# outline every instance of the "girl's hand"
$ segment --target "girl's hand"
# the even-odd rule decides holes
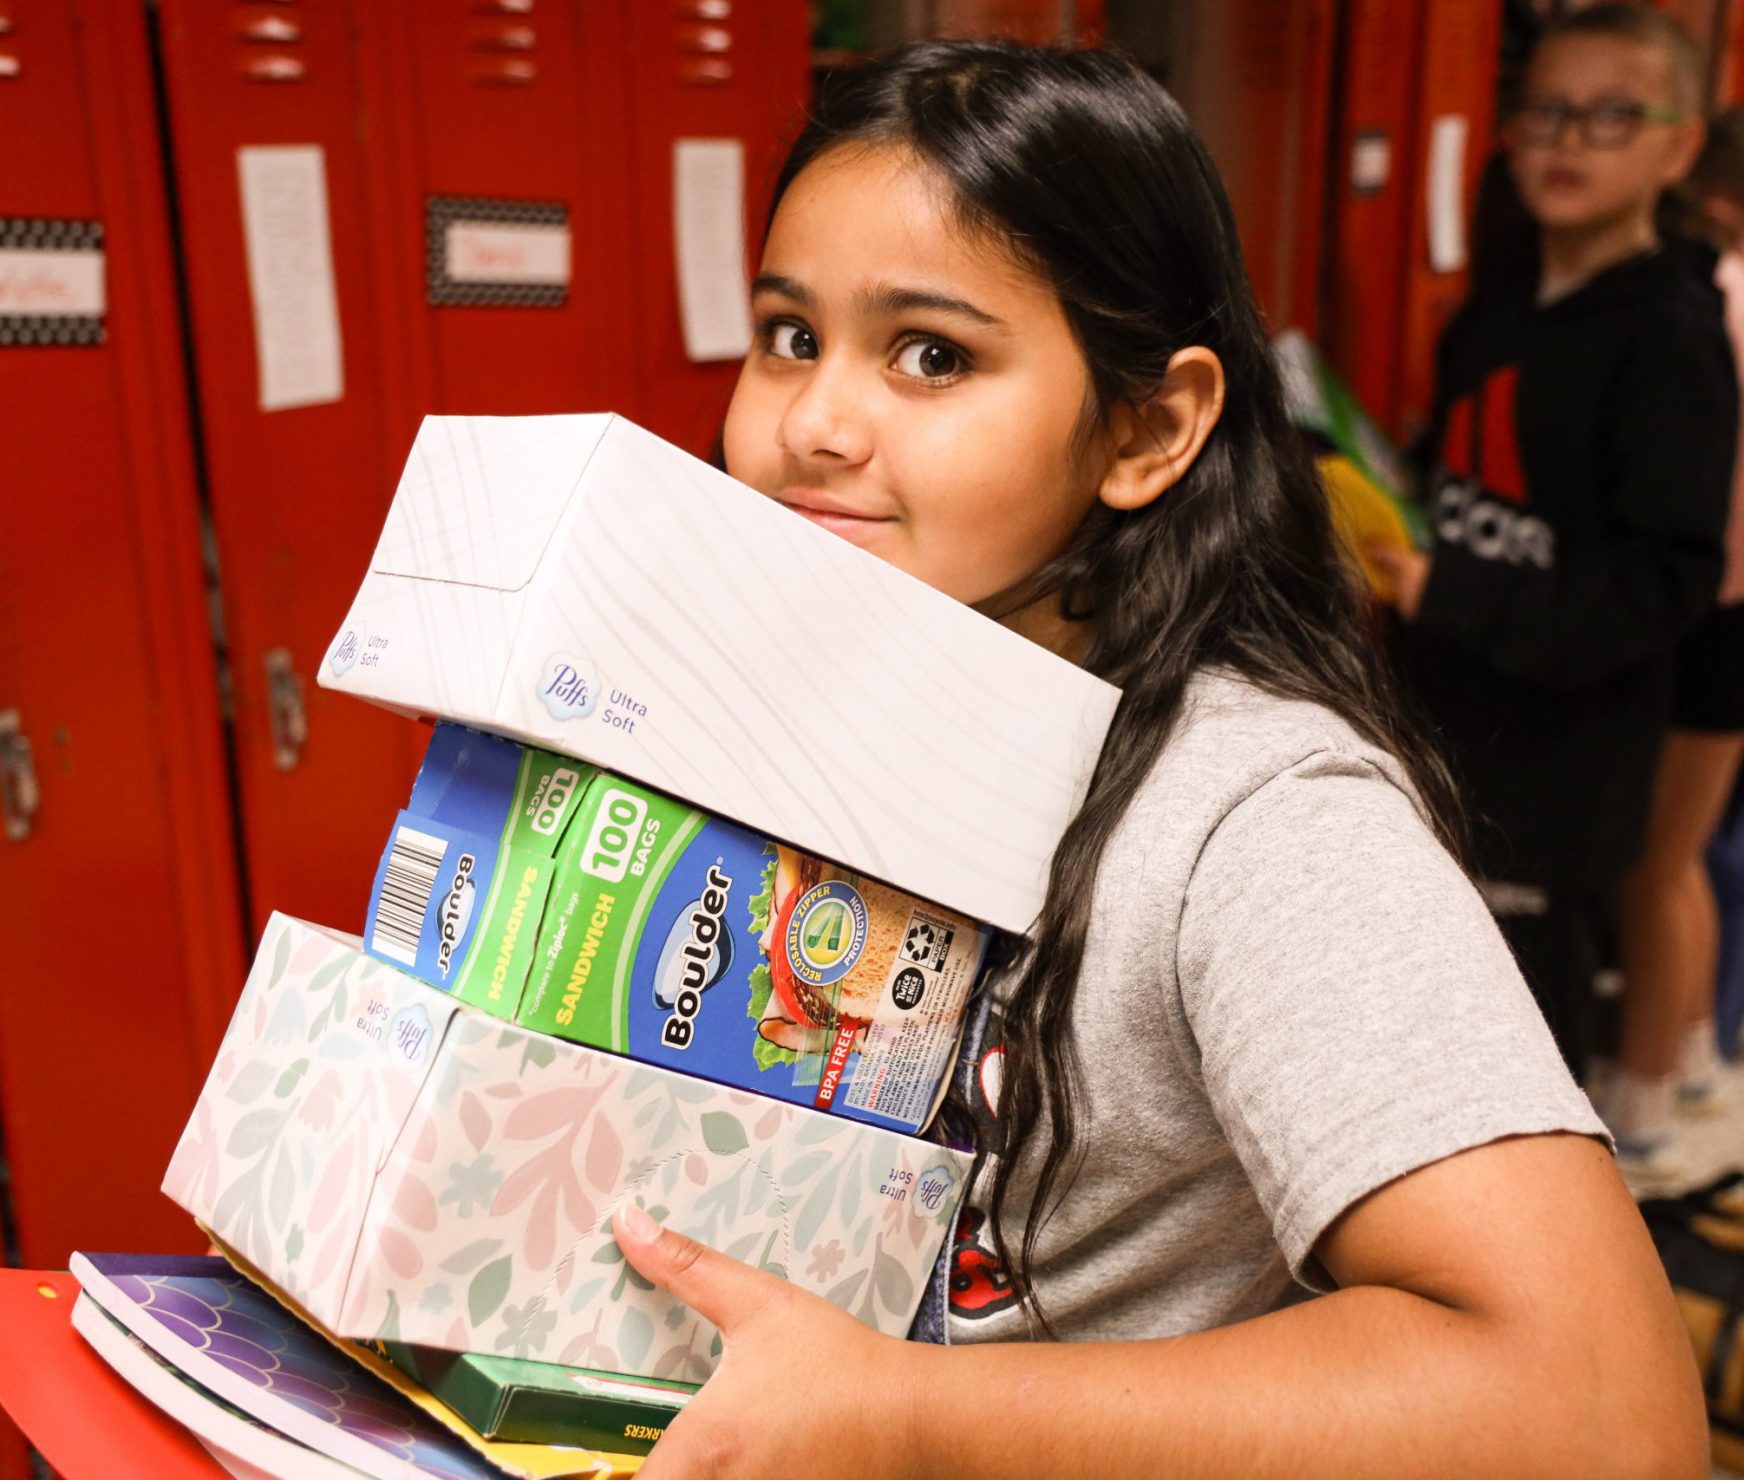
[[[824,1300],[657,1224],[641,1209],[626,1203],[614,1217],[614,1233],[626,1258],[642,1275],[715,1324],[723,1335],[724,1355],[715,1374],[668,1429],[639,1473],[641,1480],[721,1480],[817,1477],[849,1472],[864,1479],[913,1476],[921,1468],[911,1450],[913,1404],[920,1398],[915,1347],[872,1331]]]
[[[1431,558],[1417,551],[1372,543],[1364,549],[1365,556],[1390,580],[1394,594],[1393,603],[1400,614],[1408,620],[1417,617],[1431,568]]]

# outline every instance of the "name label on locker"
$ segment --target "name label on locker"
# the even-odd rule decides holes
[[[425,234],[428,302],[433,306],[561,308],[566,303],[571,274],[571,231],[568,207],[562,203],[474,197],[430,197],[426,203]]]
[[[446,254],[448,277],[456,283],[502,283],[567,287],[570,280],[570,234],[567,225],[510,225],[458,220],[447,227]]]
[[[97,222],[0,217],[0,347],[101,344],[106,310],[106,266],[101,223]]]

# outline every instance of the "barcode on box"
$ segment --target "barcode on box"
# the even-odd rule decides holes
[[[449,841],[403,825],[396,830],[373,923],[369,949],[379,955],[411,967],[416,963],[420,938]]]

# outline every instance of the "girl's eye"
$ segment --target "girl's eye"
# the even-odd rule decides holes
[[[956,376],[966,368],[966,358],[962,352],[946,341],[935,339],[917,339],[901,347],[895,363],[896,370],[915,379],[930,380],[946,379]]]
[[[796,360],[815,360],[819,353],[816,337],[810,330],[801,325],[786,322],[774,324],[768,331],[769,350],[775,357]]]

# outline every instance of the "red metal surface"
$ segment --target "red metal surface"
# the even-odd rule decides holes
[[[1385,0],[1352,0],[1341,43],[1343,85],[1330,226],[1329,317],[1325,337],[1331,357],[1375,419],[1399,438],[1410,437],[1427,417],[1432,392],[1434,342],[1469,288],[1466,269],[1439,270],[1431,263],[1429,247],[1429,159],[1436,120],[1457,117],[1466,120],[1460,215],[1467,238],[1478,179],[1493,145],[1501,14],[1493,0],[1430,0],[1406,7]],[[1384,140],[1390,161],[1384,184],[1364,186],[1352,170],[1358,148],[1374,146]]]
[[[17,59],[16,74],[0,81],[0,138],[7,140],[0,215],[101,221],[107,255],[107,341],[97,347],[0,347],[0,439],[6,448],[0,514],[0,710],[16,707],[34,749],[41,807],[24,841],[0,841],[0,939],[6,940],[7,982],[0,996],[0,1096],[24,1260],[37,1265],[63,1263],[74,1246],[198,1248],[191,1223],[156,1190],[239,987],[244,963],[210,632],[204,601],[198,517],[143,12],[122,0],[10,0],[0,51]]]
[[[1461,216],[1468,241],[1478,182],[1493,146],[1501,32],[1501,10],[1494,0],[1432,0],[1425,8],[1416,86],[1417,130],[1413,154],[1415,185],[1407,216],[1407,271],[1401,308],[1399,398],[1393,417],[1398,432],[1409,438],[1428,422],[1433,393],[1433,360],[1436,341],[1469,290],[1468,270],[1439,271],[1430,260],[1428,179],[1431,133],[1438,119],[1460,117],[1466,120],[1467,134],[1463,165]]]
[[[408,437],[386,412],[383,345],[394,329],[382,316],[363,158],[367,148],[351,20],[345,0],[306,0],[291,10],[211,0],[163,0],[159,7],[168,116],[175,163],[211,508],[220,556],[227,642],[233,673],[235,739],[254,927],[276,908],[344,928],[360,929],[376,858],[422,747],[421,732],[410,722],[317,688],[315,671],[361,577],[386,512]],[[322,149],[343,357],[343,396],[335,403],[262,411],[238,172],[239,147],[312,144]],[[294,763],[282,769],[274,742],[268,654],[288,651],[307,714],[307,739]],[[268,11],[291,24],[295,40],[252,40],[246,29]]]
[[[1215,156],[1236,216],[1248,269],[1258,298],[1274,327],[1297,326],[1312,334],[1317,328],[1335,0],[1217,0],[1198,6],[1176,30],[1177,57],[1169,81]]]
[[[1407,263],[1407,208],[1415,198],[1414,150],[1416,145],[1415,66],[1424,7],[1385,0],[1350,0],[1340,44],[1341,94],[1328,226],[1328,318],[1324,332],[1328,352],[1372,416],[1389,429],[1397,426],[1400,343],[1399,312]],[[1359,149],[1373,161],[1384,150],[1386,170],[1360,180],[1356,167]]]
[[[703,0],[651,3],[628,6],[634,208],[630,228],[636,247],[635,295],[641,375],[648,392],[646,426],[697,455],[705,455],[717,435],[738,369],[738,361],[695,364],[683,349],[673,241],[673,148],[677,140],[689,138],[738,139],[745,145],[748,255],[753,270],[772,185],[785,145],[798,130],[809,91],[808,12],[803,0],[740,0],[723,20],[705,21],[715,10]]]
[[[643,403],[633,355],[639,329],[625,285],[636,268],[635,248],[623,226],[630,212],[624,19],[619,1],[540,9],[527,16],[488,13],[466,0],[394,0],[355,8],[372,146],[367,159],[378,241],[379,303],[386,316],[383,341],[405,351],[389,370],[397,445],[408,446],[419,416],[429,413],[521,414],[616,410],[636,417]],[[431,196],[561,205],[568,211],[573,274],[562,306],[430,306],[425,293],[425,212]]]
[[[222,1480],[228,1473],[190,1432],[155,1406],[114,1371],[70,1326],[70,1313],[81,1292],[77,1281],[66,1272],[0,1269],[0,1329],[8,1338],[0,1344],[0,1403],[19,1420],[63,1480],[119,1480],[123,1477],[149,1477],[153,1480]]]

